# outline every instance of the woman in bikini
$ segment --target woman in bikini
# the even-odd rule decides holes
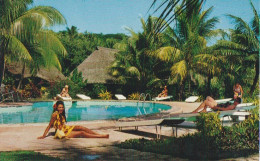
[[[233,87],[234,95],[234,99],[236,99],[238,97],[242,99],[243,91],[243,90],[240,84],[238,83],[236,83]]]
[[[81,126],[69,126],[64,123],[66,123],[66,119],[65,112],[64,103],[61,101],[57,101],[54,107],[50,122],[42,136],[38,137],[38,139],[44,139],[52,126],[53,127],[55,128],[55,138],[58,138],[59,136],[58,132],[60,131],[64,132],[65,136],[63,137],[72,138],[109,138],[109,135],[107,134],[99,134],[85,127]]]
[[[167,86],[165,86],[163,91],[157,96],[160,97],[167,97],[168,95],[168,93]]]
[[[60,92],[61,97],[70,97],[68,89],[68,85],[65,85],[64,89],[63,87],[61,94]]]
[[[227,104],[221,105],[223,104],[217,104],[217,103],[212,97],[209,96],[206,98],[207,99],[203,101],[199,107],[192,112],[193,113],[203,112],[207,112],[207,107],[208,107],[216,111],[218,110],[220,111],[224,111],[231,110],[235,109],[237,105],[241,103],[241,98],[237,97],[239,98],[234,99],[234,103],[232,104]]]

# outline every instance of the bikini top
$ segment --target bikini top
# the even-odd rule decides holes
[[[61,116],[62,118],[60,122],[60,116],[58,111],[53,112],[56,113],[57,113],[56,118],[53,124],[53,126],[55,129],[59,129],[57,128],[61,125],[65,125],[65,121],[66,123],[64,116]]]
[[[241,92],[240,86],[236,88],[234,88],[234,92],[238,93],[242,93]]]

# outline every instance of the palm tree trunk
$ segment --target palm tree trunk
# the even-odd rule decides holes
[[[1,85],[4,73],[4,67],[5,63],[4,58],[4,52],[1,52],[0,50],[0,87]]]
[[[187,77],[185,78],[181,81],[180,90],[179,97],[179,99],[181,102],[184,96],[184,92],[185,84]]]
[[[24,78],[25,68],[25,64],[24,62],[22,70],[21,77],[18,84],[17,89],[18,91],[20,89],[22,82]]]
[[[259,73],[259,60],[257,60],[255,64],[255,73],[256,71],[254,81],[252,86],[251,87],[250,92],[251,97],[255,89],[256,85],[257,81],[258,83]]]
[[[207,82],[207,86],[206,90],[207,88],[206,92],[206,96],[211,96],[211,89],[210,91],[211,83],[211,79],[214,77],[210,74],[209,73]]]

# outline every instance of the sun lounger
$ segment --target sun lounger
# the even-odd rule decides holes
[[[197,96],[192,96],[188,97],[185,101],[185,102],[190,103],[192,103],[196,101],[199,97]]]
[[[168,96],[166,97],[156,97],[151,100],[157,101],[168,100],[169,100],[174,96]]]
[[[90,100],[91,98],[90,97],[83,94],[76,94],[76,96],[83,100]]]
[[[119,100],[126,100],[126,97],[124,95],[120,94],[115,94],[115,97]]]
[[[63,101],[72,101],[72,98],[70,97],[63,97],[59,94],[57,94],[57,98]]]
[[[214,100],[218,103],[224,103],[232,100],[232,98],[225,98],[227,99],[224,99]]]
[[[135,127],[135,130],[138,130],[138,127],[141,126],[155,126],[156,128],[156,134],[158,139],[160,138],[161,132],[161,126],[171,126],[177,124],[179,124],[185,121],[185,119],[181,118],[165,118],[163,119],[148,120],[140,121],[128,121],[124,122],[120,121],[116,122],[116,124],[115,126],[119,128],[120,132],[121,131],[123,127]],[[160,127],[160,132],[158,133],[157,125],[158,126]]]

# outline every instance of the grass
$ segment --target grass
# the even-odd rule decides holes
[[[3,161],[37,161],[35,160],[40,161],[61,161],[61,159],[44,155],[43,154],[31,151],[14,151],[10,152],[0,152],[0,160]]]

